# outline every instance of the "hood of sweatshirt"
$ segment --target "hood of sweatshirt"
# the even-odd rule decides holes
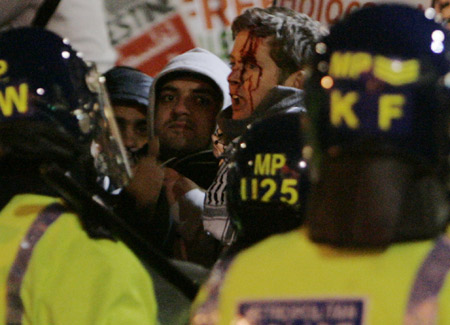
[[[227,78],[231,71],[229,67],[224,61],[214,54],[202,48],[195,48],[186,52],[171,59],[168,64],[164,67],[154,79],[150,92],[149,117],[149,125],[154,126],[154,120],[156,96],[156,91],[159,81],[174,73],[178,73],[187,72],[199,74],[206,77],[213,82],[220,89],[223,96],[222,101],[221,109],[225,108],[231,104],[231,99],[229,95],[229,91]]]

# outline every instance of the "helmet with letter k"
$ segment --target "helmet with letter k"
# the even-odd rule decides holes
[[[435,20],[435,12],[428,10],[424,12],[404,5],[385,4],[356,11],[334,25],[327,36],[317,45],[312,74],[306,85],[306,102],[312,125],[313,155],[314,184],[306,220],[312,240],[339,246],[362,247],[385,247],[391,243],[433,238],[444,231],[447,225],[449,208],[445,189],[449,166],[449,138],[450,36],[447,30]]]

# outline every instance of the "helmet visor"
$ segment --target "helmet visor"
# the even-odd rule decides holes
[[[126,186],[132,174],[125,147],[115,118],[113,109],[109,99],[105,85],[105,78],[98,73],[94,64],[91,69],[86,78],[86,82],[90,90],[94,93],[98,95],[98,103],[93,106],[92,114],[96,129],[93,140],[93,154],[96,161],[97,168],[101,174],[106,175],[111,178],[111,181],[118,187]]]

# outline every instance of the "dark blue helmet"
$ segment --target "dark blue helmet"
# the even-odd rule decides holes
[[[7,142],[7,138],[18,132],[16,142],[20,144],[22,125],[28,125],[28,134],[35,130],[36,136],[50,140],[49,145],[43,145],[42,152],[37,154],[32,145],[20,146],[24,152],[10,148],[7,157],[28,157],[31,161],[52,160],[62,150],[51,150],[58,147],[57,139],[66,135],[78,145],[89,144],[93,139],[100,144],[103,164],[111,176],[117,179],[117,183],[125,185],[131,172],[127,158],[104,84],[104,78],[99,75],[94,64],[87,64],[71,46],[68,41],[49,31],[35,28],[18,28],[0,33],[0,124],[3,136],[2,141]]]
[[[84,141],[89,138],[93,130],[93,124],[91,120],[91,114],[98,99],[98,95],[94,89],[89,89],[89,81],[90,69],[68,42],[56,35],[46,30],[30,28],[19,28],[0,33],[0,123],[20,119],[26,119],[46,121],[53,121],[79,139]]]
[[[254,243],[272,234],[288,231],[301,225],[303,221],[307,195],[309,188],[309,166],[306,158],[308,149],[301,134],[301,123],[304,113],[286,113],[273,116],[251,125],[249,130],[242,136],[230,164],[227,187],[227,205],[231,219],[238,231],[238,238],[249,243]]]
[[[448,105],[442,105],[448,97],[448,85],[450,81],[450,64],[449,60],[450,34],[444,27],[434,21],[434,17],[430,11],[424,12],[407,6],[387,4],[363,9],[352,14],[331,28],[329,36],[325,37],[316,47],[317,56],[314,62],[313,73],[307,85],[307,105],[315,127],[318,151],[324,155],[350,150],[388,151],[425,164],[435,164],[445,159],[448,141],[447,126]]]
[[[445,177],[448,173],[449,126],[450,34],[436,19],[432,11],[423,11],[403,5],[385,4],[355,11],[331,27],[330,34],[317,44],[311,76],[305,85],[307,109],[311,119],[314,154],[314,175],[319,175],[309,202],[307,221],[311,238],[316,241],[339,245],[368,246],[384,246],[393,242],[431,238],[442,232],[448,220],[449,207],[444,188]]]

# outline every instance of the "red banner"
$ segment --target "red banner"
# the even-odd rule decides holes
[[[137,37],[130,39],[127,43],[117,47],[119,54],[118,65],[124,65],[136,67],[141,70],[152,76],[156,75],[167,63],[171,57],[175,56],[195,47],[195,45],[179,14],[173,14],[164,21],[150,27]]]

